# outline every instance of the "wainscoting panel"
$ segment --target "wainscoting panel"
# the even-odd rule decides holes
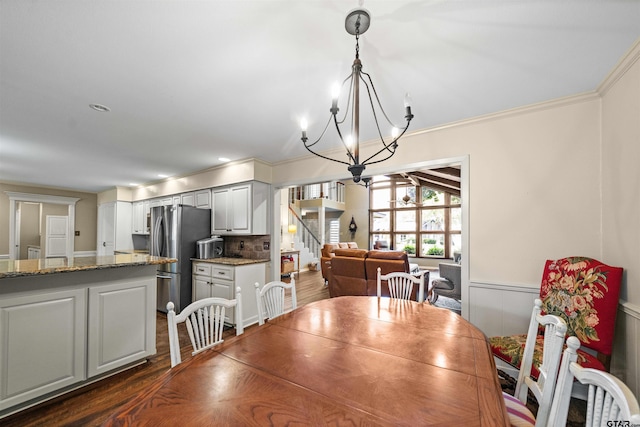
[[[616,324],[616,336],[611,363],[611,372],[626,383],[636,396],[640,399],[640,307],[621,300],[617,315]]]
[[[471,282],[469,286],[469,321],[489,336],[508,335],[527,332],[534,301],[539,293],[539,287],[521,287]]]
[[[489,337],[501,335],[509,335],[517,333],[526,333],[534,301],[539,294],[539,287],[514,286],[471,282],[469,286],[469,320]],[[620,301],[616,322],[616,335],[611,364],[611,372],[627,384],[634,394],[640,398],[640,306],[635,305],[624,301]]]

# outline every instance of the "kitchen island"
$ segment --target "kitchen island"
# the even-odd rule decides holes
[[[136,254],[124,254],[115,256],[14,260],[0,260],[0,417],[4,416],[98,380],[143,362],[156,352],[156,265],[176,262],[175,259]]]

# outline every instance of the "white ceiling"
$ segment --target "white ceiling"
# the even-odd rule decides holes
[[[115,187],[158,180],[158,174],[179,175],[217,165],[221,156],[236,160],[254,157],[271,163],[305,155],[297,122],[305,115],[310,123],[309,135],[313,138],[328,118],[331,84],[348,76],[354,56],[355,39],[344,31],[344,17],[359,3],[354,0],[258,0],[254,1],[176,0],[0,0],[0,180],[96,192]],[[640,36],[640,0],[489,0],[367,1],[363,5],[372,13],[371,27],[359,40],[363,70],[370,73],[388,115],[401,124],[404,116],[403,97],[406,91],[412,95],[414,117],[410,131],[552,99],[593,91]],[[112,111],[99,114],[88,107],[92,103],[107,105]],[[361,130],[363,140],[374,136]]]

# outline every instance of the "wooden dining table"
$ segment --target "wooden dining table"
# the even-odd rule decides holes
[[[283,426],[287,425],[348,426],[496,426],[509,425],[495,365],[485,335],[458,314],[424,303],[386,298],[355,296],[344,296],[310,303],[259,326],[247,328],[244,334],[224,341],[221,345],[192,357],[166,372],[151,386],[111,415],[103,426],[158,426],[167,425],[222,426]]]

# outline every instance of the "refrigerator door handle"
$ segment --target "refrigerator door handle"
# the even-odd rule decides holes
[[[163,275],[157,275],[156,277],[160,279],[171,279],[172,277],[173,276]]]
[[[162,221],[162,216],[157,216],[155,220],[155,223],[153,239],[154,242],[153,253],[152,255],[159,256],[163,256],[162,252],[161,251],[161,247],[160,232],[162,231],[160,226]]]

